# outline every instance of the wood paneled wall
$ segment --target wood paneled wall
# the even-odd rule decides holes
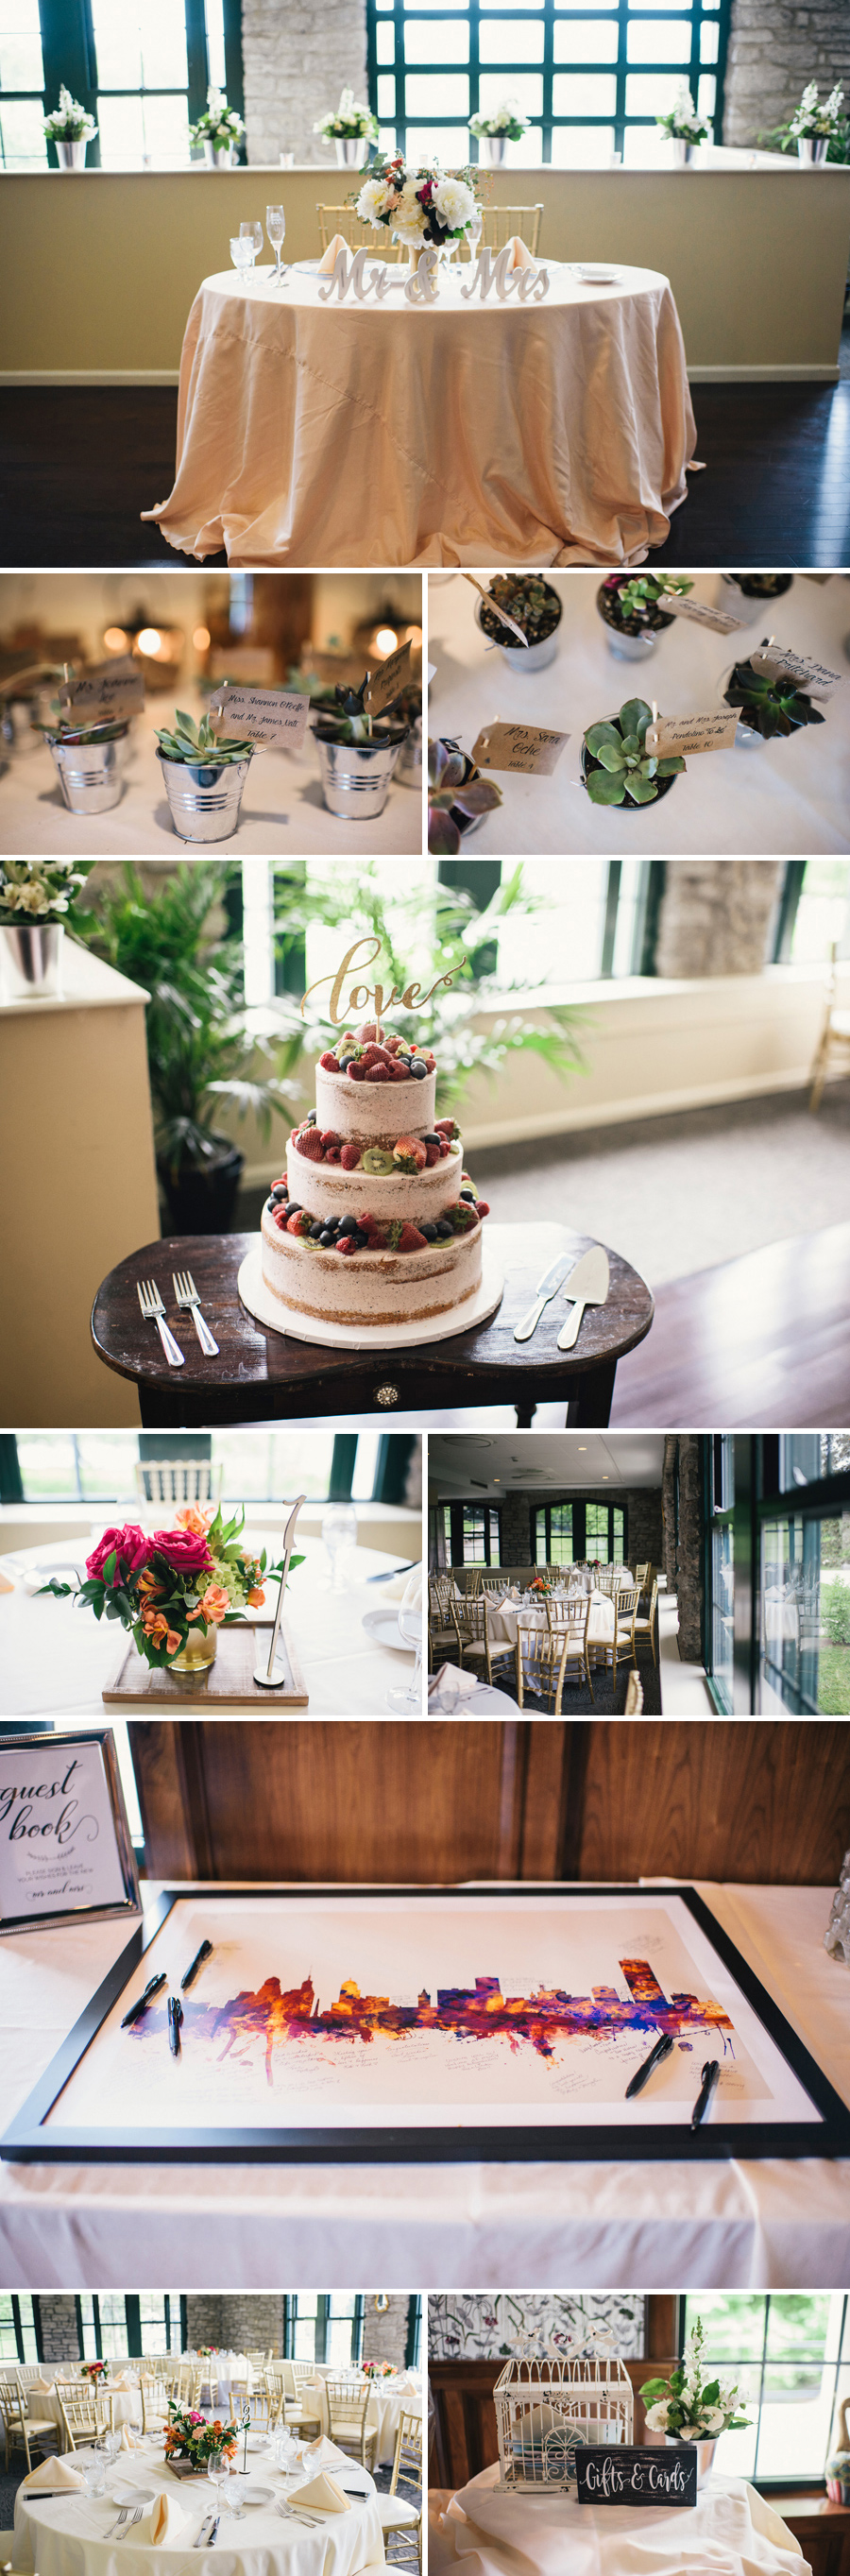
[[[846,1721],[560,1722],[518,1719],[501,1722],[130,1721],[130,1733],[146,1839],[146,1868],[152,1876],[429,1883],[478,1877],[630,1880],[663,1874],[757,1883],[834,1883],[850,1839],[850,1727]]]

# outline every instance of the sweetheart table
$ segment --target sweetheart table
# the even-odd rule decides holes
[[[329,281],[307,265],[290,269],[280,290],[261,269],[245,289],[233,271],[206,278],[190,310],[181,357],[175,485],[168,499],[145,513],[174,548],[201,560],[225,547],[231,565],[629,564],[666,540],[671,513],[686,497],[685,471],[696,445],[681,329],[668,279],[654,270],[622,266],[611,284],[584,284],[569,266],[552,261],[545,301],[462,298],[470,264],[443,269],[437,302],[422,307],[405,302],[400,268],[383,303],[320,298]]]
[[[566,2566],[570,2576],[708,2576],[709,2569],[725,2576],[809,2576],[799,2543],[773,2507],[744,2479],[708,2478],[694,2508],[579,2505],[563,2495],[520,2497],[499,2493],[497,2464],[480,2473],[452,2498],[438,2521],[429,2521],[429,2569],[436,2576],[511,2576],[520,2563],[529,2576],[560,2576]]]

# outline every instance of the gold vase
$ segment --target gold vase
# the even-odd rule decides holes
[[[205,1630],[200,1626],[190,1631],[185,1647],[173,1660],[169,1667],[171,1672],[181,1675],[197,1675],[211,1666],[216,1657],[218,1641],[218,1627],[211,1624]]]

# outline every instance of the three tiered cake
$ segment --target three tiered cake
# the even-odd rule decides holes
[[[452,1117],[435,1118],[436,1064],[434,1056],[369,1022],[323,1053],[316,1074],[316,1109],[289,1137],[285,1175],[274,1185],[261,1217],[262,1277],[266,1289],[293,1313],[344,1326],[394,1327],[445,1314],[475,1297],[481,1285],[481,1220],[488,1212],[464,1169],[460,1131]]]

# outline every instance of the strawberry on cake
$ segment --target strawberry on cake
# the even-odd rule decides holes
[[[262,1276],[267,1289],[292,1311],[342,1325],[394,1326],[446,1313],[475,1295],[481,1283],[481,1221],[488,1212],[464,1168],[460,1132],[453,1117],[436,1118],[436,1062],[433,1054],[370,1022],[323,1052],[316,1074],[316,1108],[289,1136],[286,1172],[272,1188],[261,1218]]]

